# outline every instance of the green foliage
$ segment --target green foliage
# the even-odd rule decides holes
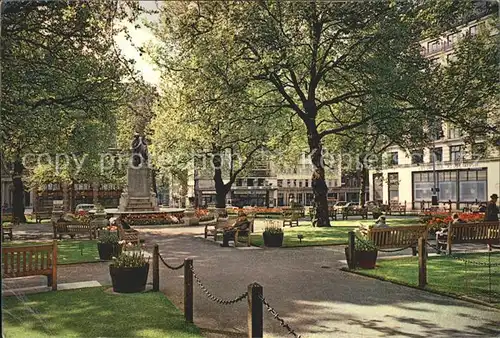
[[[99,232],[99,243],[112,244],[118,244],[119,240],[119,237],[117,232],[115,231],[103,230]]]
[[[355,241],[355,250],[358,251],[377,251],[377,249],[373,242],[369,240],[365,239],[362,239],[358,237]]]
[[[264,231],[265,234],[274,235],[282,234],[283,233],[283,229],[281,227],[271,226],[266,226],[265,230]]]
[[[119,268],[127,268],[140,267],[144,266],[149,263],[149,259],[150,258],[146,259],[143,252],[139,251],[132,252],[124,252],[117,257],[113,258],[112,266]]]

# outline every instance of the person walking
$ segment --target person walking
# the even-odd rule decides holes
[[[499,212],[499,208],[497,205],[498,196],[497,194],[493,194],[490,196],[491,200],[489,202],[487,206],[484,220],[487,221],[499,221],[499,217],[498,215],[500,211]]]

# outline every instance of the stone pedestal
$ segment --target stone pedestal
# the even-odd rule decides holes
[[[127,183],[127,187],[121,195],[119,207],[119,211],[158,211],[159,209],[157,204],[156,195],[151,189],[151,173],[149,168],[145,167],[139,168],[128,168]]]
[[[196,213],[194,209],[188,208],[190,209],[186,209],[184,213],[183,221],[185,225],[198,225],[199,223],[199,218],[196,217],[195,214]]]

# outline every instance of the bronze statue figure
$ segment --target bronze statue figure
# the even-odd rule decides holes
[[[132,149],[132,159],[133,165],[134,167],[138,167],[142,165],[143,164],[147,164],[148,162],[148,155],[147,142],[145,138],[146,137],[141,136],[137,133],[135,133],[134,138],[131,145]]]

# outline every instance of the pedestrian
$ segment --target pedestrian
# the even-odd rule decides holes
[[[499,212],[499,208],[497,205],[498,195],[493,193],[490,197],[491,199],[488,204],[486,210],[485,217],[484,221],[499,221],[499,215],[498,217]]]

